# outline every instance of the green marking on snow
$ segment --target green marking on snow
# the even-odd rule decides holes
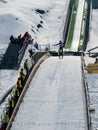
[[[71,47],[73,37],[75,24],[76,19],[77,11],[79,0],[75,0],[74,3],[74,5],[71,19],[70,27],[69,31],[68,38],[66,45],[66,47],[67,49]]]

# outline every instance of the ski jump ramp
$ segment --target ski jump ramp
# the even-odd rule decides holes
[[[18,112],[12,125],[11,130],[63,130],[88,130],[87,126],[86,107],[85,97],[83,83],[82,79],[81,64],[81,57],[74,56],[64,56],[64,58],[60,60],[59,59],[58,57],[51,57],[47,59],[41,64],[32,80],[24,98],[23,97],[23,101],[21,104]]]

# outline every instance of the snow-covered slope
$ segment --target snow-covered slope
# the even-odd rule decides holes
[[[67,7],[68,7],[69,0],[41,0],[43,1],[35,0],[0,0],[0,54],[4,53],[7,47],[9,42],[9,38],[12,33],[16,38],[19,34],[23,34],[27,31],[31,34],[34,39],[34,41],[38,41],[39,44],[44,44],[42,43],[49,44],[53,44],[57,43],[61,38],[62,40],[62,31],[64,26],[64,22],[66,14]],[[19,72],[18,71],[6,70],[0,70],[0,98],[1,98],[3,94],[15,84],[18,77]],[[98,15],[98,10],[93,10],[92,16],[93,15],[91,20],[93,21],[91,25],[90,39],[89,40],[88,49],[97,45],[98,29],[97,25],[98,21],[97,17]],[[90,81],[92,79],[93,81],[93,78],[97,80],[97,75],[95,76],[91,75]],[[0,116],[1,114],[2,108],[6,107],[5,106],[4,103],[1,107],[0,105]],[[94,128],[98,127],[97,122],[95,125],[94,123]],[[97,82],[95,82],[94,86],[97,86]],[[27,51],[25,57],[29,56],[28,55]],[[91,86],[93,90],[93,82],[91,85]],[[96,95],[98,95],[97,92]],[[96,114],[95,115],[97,118]]]
[[[91,13],[90,26],[89,40],[88,44],[87,45],[87,49],[85,50],[89,51],[88,50],[97,46],[98,46],[98,41],[97,43],[98,39],[98,18],[97,20],[98,15],[98,11],[96,8],[95,10],[93,9]],[[96,50],[93,51],[96,52],[98,51],[98,50],[97,48]]]
[[[12,34],[17,37],[20,33],[22,34],[27,31],[34,37],[34,39],[38,41],[40,45],[40,43],[45,39],[47,39],[47,43],[48,42],[52,44],[58,42],[59,39],[62,39],[62,32],[65,18],[69,1],[70,0],[61,0],[63,1],[55,0],[45,0],[41,1],[37,0],[28,0],[30,1],[24,0],[7,0],[5,4],[5,2],[0,2],[0,43],[8,43],[9,37]]]
[[[59,60],[59,58],[57,57],[51,57],[42,63],[37,72],[32,80],[32,81],[25,96],[15,119],[12,126],[11,130],[26,130],[26,129],[30,130],[34,129],[35,130],[81,130],[87,130],[87,128],[86,105],[84,93],[84,89],[82,81],[81,62],[81,58],[76,56],[77,57],[69,56],[65,56],[63,60]]]
[[[64,24],[66,14],[69,1],[70,0],[61,0],[63,1],[55,0],[45,0],[41,1],[37,0],[28,0],[30,1],[24,0],[7,0],[5,1],[1,0],[0,3],[0,54],[4,53],[8,45],[10,35],[14,35],[16,38],[19,34],[23,34],[22,35],[27,31],[29,32],[34,39],[34,41],[36,41],[40,44],[44,44],[42,43],[49,44],[53,44],[58,42],[60,38],[61,40],[62,38],[62,32]],[[13,85],[13,82],[9,85],[7,78],[4,76],[2,76],[6,73],[10,76],[10,72],[6,70],[7,71],[0,70],[0,77],[1,75],[0,82],[0,87],[4,89],[8,88]],[[1,83],[5,81],[6,81],[7,85],[5,83]],[[40,24],[42,27],[37,26]],[[15,75],[17,74],[13,74],[13,78]],[[2,94],[2,91],[1,92]]]
[[[34,38],[34,42],[37,41],[39,45],[40,44],[53,44],[58,43],[58,41],[62,39],[62,31],[64,27],[64,23],[66,15],[69,2],[69,0],[61,0],[63,1],[57,0],[41,0],[43,1],[35,0],[0,0],[0,54],[4,54],[8,45],[10,35],[14,35],[16,38],[19,34],[23,34],[22,35],[27,31],[31,34],[32,38]],[[12,86],[16,84],[17,79],[19,75],[19,71],[9,70],[0,70],[0,99]],[[27,50],[23,60],[29,56],[28,52],[28,48]],[[3,107],[4,108],[5,105],[3,105],[0,110],[0,114],[1,112]],[[23,62],[22,61],[21,68],[23,64]]]

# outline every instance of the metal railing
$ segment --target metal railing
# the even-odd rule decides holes
[[[82,73],[83,81],[85,94],[86,104],[87,118],[87,120],[88,130],[91,130],[91,121],[90,108],[90,99],[89,95],[88,84],[86,80],[85,73],[85,61],[82,53],[81,57],[81,61]]]
[[[51,56],[49,53],[46,53],[46,54],[39,58],[37,63],[32,67],[31,67],[30,71],[31,71],[27,77],[27,80],[26,81],[23,89],[20,96],[19,97],[19,98],[15,107],[12,114],[7,126],[6,130],[10,130],[11,126],[12,126],[12,122],[13,122],[18,110],[23,98],[24,97],[27,90],[31,81],[37,70],[41,63],[47,58]]]
[[[32,51],[35,52],[39,51],[42,52],[49,52],[50,50],[50,44],[44,44],[46,45],[42,44],[44,45],[38,45],[38,49],[35,48],[37,47],[32,46]]]
[[[88,50],[89,56],[90,58],[91,54],[98,54],[98,52],[92,52],[94,53],[90,52],[96,49],[98,49],[98,46],[95,47]]]

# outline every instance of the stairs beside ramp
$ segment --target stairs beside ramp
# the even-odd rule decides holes
[[[9,45],[4,55],[1,60],[0,65],[0,69],[18,69],[22,59],[25,51],[27,47],[28,44],[26,42],[22,48],[21,49],[20,44],[16,43],[18,44],[15,44],[9,43]],[[19,54],[20,50],[22,50],[21,53],[20,52]]]

